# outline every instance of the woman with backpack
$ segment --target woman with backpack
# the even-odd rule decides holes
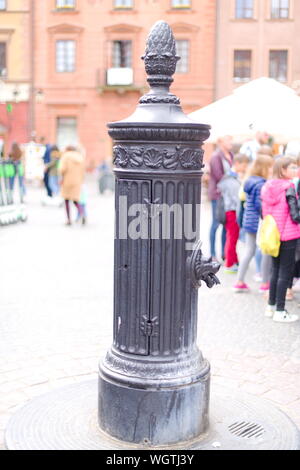
[[[246,194],[246,203],[243,216],[243,221],[242,226],[245,232],[245,249],[244,254],[239,265],[236,284],[233,286],[233,290],[240,293],[247,292],[250,290],[248,285],[245,282],[246,274],[250,263],[256,252],[256,240],[259,222],[261,214],[261,188],[272,174],[273,160],[270,156],[259,154],[252,164],[249,171],[250,174],[244,185],[244,191]],[[264,257],[262,264],[263,279],[263,283],[261,287],[266,284],[268,276],[268,259]]]
[[[278,257],[272,257],[272,266],[268,305],[265,312],[265,316],[273,318],[274,321],[288,323],[296,321],[299,319],[298,315],[288,313],[285,309],[286,292],[293,274],[295,263],[295,256],[297,241],[300,237],[300,216],[294,184],[292,180],[297,174],[298,167],[292,158],[286,157],[280,157],[275,161],[272,179],[266,183],[262,190],[262,206],[263,218],[267,215],[272,215],[275,220],[280,236],[280,248]]]

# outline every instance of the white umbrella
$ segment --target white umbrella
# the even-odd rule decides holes
[[[230,95],[188,115],[194,121],[206,124],[210,124],[212,128],[209,141],[215,142],[218,137],[226,135],[232,135],[236,141],[241,141],[248,137],[252,137],[255,130],[267,131],[279,143],[285,143],[291,140],[300,140],[300,99],[292,89],[272,79],[262,77],[238,88]]]

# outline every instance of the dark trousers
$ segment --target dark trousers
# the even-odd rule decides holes
[[[49,170],[44,173],[44,179],[43,179],[47,193],[48,197],[52,197],[52,191],[49,185]]]
[[[211,255],[212,257],[216,257],[216,248],[215,246],[216,232],[220,224],[217,219],[216,216],[216,209],[217,203],[216,199],[211,201],[212,213],[212,222],[210,230],[210,247]],[[222,257],[224,260],[225,256],[226,231],[226,230],[224,226],[223,224],[222,229],[221,247],[222,253]]]
[[[71,222],[70,206],[70,202],[69,200],[65,200],[65,205],[68,222]],[[76,207],[78,212],[78,216],[79,218],[82,217],[83,213],[83,211],[82,207],[77,201],[73,201],[73,202]]]
[[[300,278],[300,260],[296,260],[295,263],[294,270],[291,278],[290,283],[288,287],[291,289],[293,286],[293,282],[294,278]],[[297,254],[296,257],[297,259]]]
[[[277,258],[272,257],[272,267],[270,284],[269,297],[269,305],[275,306],[278,311],[283,311],[285,308],[285,300],[287,288],[289,287],[291,277],[292,277],[295,266],[295,256],[297,240],[282,241],[280,248],[279,255]]]

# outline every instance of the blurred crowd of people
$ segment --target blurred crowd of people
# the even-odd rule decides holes
[[[257,132],[255,139],[247,141],[233,153],[233,138],[227,135],[218,139],[217,146],[207,166],[208,186],[208,197],[211,202],[212,220],[209,235],[211,257],[218,261],[217,254],[221,257],[224,264],[224,272],[238,276],[232,286],[235,293],[248,293],[250,289],[247,280],[250,262],[254,259],[256,268],[255,281],[260,283],[258,291],[268,298],[265,315],[278,322],[293,322],[298,320],[300,316],[288,312],[285,305],[287,300],[292,300],[296,290],[300,291],[300,148],[287,146],[283,154],[274,154],[271,137],[265,132]],[[55,145],[31,142],[23,146],[13,143],[10,153],[4,159],[10,166],[9,183],[12,192],[17,178],[22,201],[26,193],[24,177],[33,177],[36,170],[44,184],[48,200],[58,199],[65,208],[66,225],[73,225],[71,203],[76,209],[76,222],[85,225],[87,220],[87,201],[84,181],[85,171],[85,159],[82,152],[74,146],[67,146],[63,152]],[[280,237],[280,247],[278,256],[273,256],[261,251],[259,241],[263,221],[268,214],[274,218]],[[100,194],[107,188],[113,189],[111,178],[105,161],[101,167],[102,177],[99,187]],[[26,152],[29,156],[28,161],[32,163],[37,155],[40,166],[27,167]],[[221,227],[221,247],[216,248],[216,234]],[[238,242],[243,244],[239,251]]]
[[[86,192],[84,183],[85,167],[85,160],[82,152],[74,146],[68,146],[61,152],[56,145],[44,144],[43,138],[41,143],[37,144],[35,140],[24,145],[19,145],[16,141],[12,145],[11,150],[8,154],[1,156],[7,167],[9,186],[9,190],[13,195],[16,177],[18,179],[21,203],[24,199],[26,193],[25,180],[42,180],[45,186],[48,200],[51,200],[57,204],[61,201],[64,203],[66,215],[66,225],[72,225],[70,203],[73,203],[77,210],[77,214],[76,221],[85,225],[87,220],[86,197]]]
[[[64,201],[66,216],[66,225],[72,225],[70,202],[73,203],[77,210],[76,222],[81,222],[84,226],[87,220],[86,197],[86,191],[84,183],[85,165],[84,155],[74,146],[67,146],[63,152],[60,152],[57,146],[47,144],[45,150],[43,157],[44,163],[44,176],[43,180],[47,193],[48,198],[54,198],[60,196]]]
[[[86,225],[87,221],[87,188],[84,181],[86,172],[91,170],[86,164],[85,153],[83,149],[78,146],[69,145],[62,150],[57,146],[46,142],[43,137],[38,141],[34,135],[31,141],[25,144],[13,143],[9,152],[5,154],[2,146],[0,160],[5,166],[5,181],[2,186],[9,193],[6,199],[11,204],[25,202],[26,184],[44,185],[46,193],[42,200],[42,204],[46,206],[65,206],[66,225],[72,225],[72,204],[76,209],[76,222]],[[97,167],[98,175],[99,194],[114,193],[114,177],[111,166],[111,159],[107,158]],[[1,183],[0,185],[0,206],[1,202]]]
[[[250,262],[254,258],[256,268],[255,281],[260,283],[259,291],[268,299],[265,315],[278,322],[293,322],[299,319],[298,315],[289,313],[285,305],[287,300],[293,300],[294,292],[300,289],[300,150],[289,151],[288,145],[283,154],[274,155],[271,138],[268,133],[259,131],[253,140],[244,143],[234,154],[232,136],[219,137],[216,150],[212,155],[207,168],[208,184],[208,194],[212,210],[212,221],[209,234],[211,257],[217,261],[217,252],[220,251],[225,273],[236,274],[237,278],[231,289],[237,293],[246,293],[251,291],[246,279]],[[259,238],[262,222],[267,215],[271,215],[274,219],[280,235],[280,246],[279,255],[275,257],[262,253],[259,247]],[[216,249],[216,234],[221,227],[221,246]],[[238,241],[243,244],[241,250],[237,250]]]

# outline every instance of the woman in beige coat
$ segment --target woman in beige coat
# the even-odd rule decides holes
[[[71,225],[70,208],[70,202],[72,200],[78,211],[78,215],[82,218],[82,210],[79,203],[82,184],[83,184],[85,168],[84,159],[80,152],[77,151],[75,147],[68,146],[63,154],[61,158],[59,169],[59,173],[61,177],[61,194],[65,202],[67,218],[67,225]]]

